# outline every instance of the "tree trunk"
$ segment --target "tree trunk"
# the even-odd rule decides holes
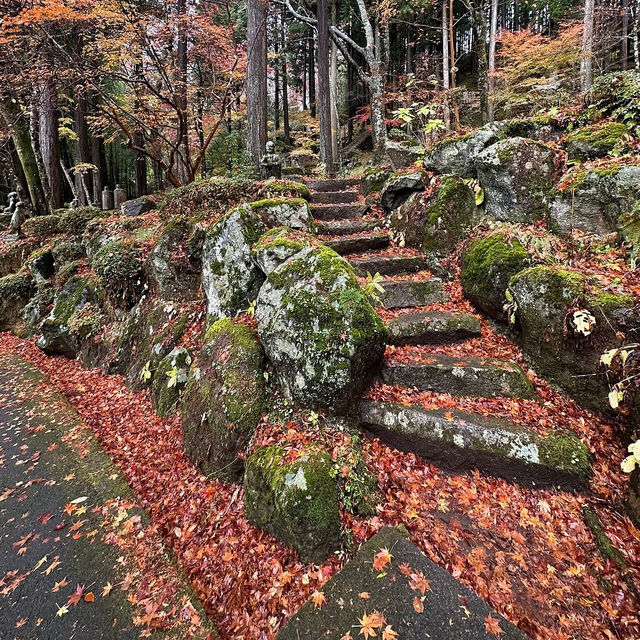
[[[446,93],[450,88],[450,73],[449,50],[448,14],[448,0],[442,0],[442,7],[441,29],[442,33],[442,72],[443,88]],[[451,115],[447,96],[444,103],[443,110],[443,119],[447,130],[451,130]]]
[[[315,62],[315,49],[314,36],[312,31],[309,40],[309,56],[308,60],[309,70],[309,89],[308,91],[310,114],[312,118],[316,118],[316,85]]]
[[[274,128],[276,132],[280,130],[280,66],[281,64],[280,55],[279,30],[276,18],[274,45],[275,60],[274,67],[274,85],[275,89],[274,94]]]
[[[628,31],[629,23],[629,0],[623,0],[622,13],[622,31],[621,54],[621,66],[622,70],[628,70],[628,59],[629,55],[628,48],[628,37],[629,35]]]
[[[486,45],[487,27],[483,4],[483,0],[476,0],[471,4],[474,44],[474,48],[476,53],[477,67],[477,85],[479,93],[481,120],[484,125],[489,119],[489,91],[488,68],[487,49]]]
[[[57,209],[63,207],[64,201],[64,193],[60,162],[59,132],[58,125],[58,98],[57,89],[53,79],[50,75],[43,82],[41,87],[39,133],[41,153],[49,185],[51,209]]]
[[[371,113],[371,121],[373,144],[374,159],[377,161],[382,161],[386,154],[386,143],[387,137],[386,132],[385,109],[383,98],[384,84],[383,76],[378,69],[374,69],[369,82]]]
[[[332,41],[330,52],[330,91],[331,113],[331,133],[332,155],[334,163],[338,163],[340,155],[339,144],[339,124],[338,105],[337,101],[338,95],[338,77],[337,48],[336,44]],[[331,25],[337,25],[337,0],[331,0]]]
[[[634,24],[633,35],[634,57],[634,62],[636,70],[640,70],[640,4],[636,1],[634,11]]]
[[[581,89],[584,94],[589,91],[593,82],[593,54],[594,32],[594,0],[585,0],[583,38],[581,63],[580,67],[581,83]]]
[[[141,197],[148,194],[147,160],[146,156],[140,152],[136,152],[135,165],[135,179],[136,197]],[[144,143],[143,134],[137,131],[134,135],[134,142],[135,146],[143,147]]]
[[[185,184],[193,180],[190,156],[188,120],[188,46],[187,29],[186,0],[177,0],[177,17],[178,21],[177,30],[176,69],[175,89],[176,93],[175,99],[178,110],[178,137],[176,147],[178,151],[177,166],[177,173],[179,182]]]
[[[454,0],[449,0],[449,53],[449,57],[451,68],[451,78],[450,87],[453,92],[456,88],[456,70],[457,72],[455,53],[454,26]],[[457,131],[460,127],[459,111],[455,94],[452,94],[452,104],[455,127]]]
[[[47,205],[47,212],[51,212],[51,193],[40,146],[40,138],[39,131],[40,115],[39,108],[40,98],[38,94],[38,88],[34,87],[30,100],[29,121],[29,132],[32,146],[36,160],[38,171],[44,192]]]
[[[328,178],[334,174],[332,142],[330,78],[328,5],[327,0],[317,0],[318,60],[318,89],[319,97],[318,106],[320,126],[320,151],[321,159],[325,166],[325,174]]]
[[[0,114],[3,118],[10,132],[24,175],[30,200],[35,214],[43,214],[47,212],[47,206],[45,194],[39,174],[38,167],[29,132],[28,121],[21,112],[19,105],[10,98],[0,98]]]
[[[282,41],[282,93],[283,127],[284,138],[285,144],[290,145],[291,141],[289,110],[288,81],[287,50],[286,25],[285,22],[285,9],[283,6],[281,18],[281,32],[280,36]]]
[[[491,5],[491,19],[490,30],[489,53],[488,63],[490,103],[489,104],[489,118],[490,122],[494,122],[495,110],[495,70],[496,48],[497,29],[498,19],[498,0],[492,0]]]
[[[247,63],[246,95],[247,103],[247,142],[250,159],[256,170],[259,170],[260,159],[264,153],[267,137],[267,47],[266,34],[267,4],[266,0],[248,0],[247,8],[248,14],[247,41],[248,56]]]
[[[74,145],[74,161],[75,165],[86,165],[91,164],[91,155],[88,128],[86,118],[86,100],[77,90],[74,99],[74,130],[76,135],[76,139]],[[92,204],[91,194],[88,191],[84,176],[85,170],[75,170],[75,182],[79,206],[87,206]]]

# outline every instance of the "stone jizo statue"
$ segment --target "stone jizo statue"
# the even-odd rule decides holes
[[[10,223],[10,231],[15,234],[19,237],[23,235],[22,232],[22,226],[26,220],[27,216],[26,211],[24,204],[19,200],[15,205],[15,209],[12,215]]]
[[[260,161],[260,172],[262,179],[267,179],[272,177],[280,179],[282,175],[282,161],[279,155],[275,153],[275,144],[271,141],[266,142],[266,151]]]
[[[71,210],[77,209],[78,207],[78,199],[76,198],[74,198],[70,203],[68,208]]]
[[[7,197],[8,197],[8,206],[2,211],[6,215],[11,215],[14,213],[16,205],[18,201],[18,192],[10,192]]]

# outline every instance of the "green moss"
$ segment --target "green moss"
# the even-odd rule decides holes
[[[52,315],[56,322],[62,325],[67,325],[76,310],[93,294],[95,298],[99,297],[98,290],[98,285],[92,277],[84,276],[75,276],[67,282],[64,288],[65,295],[58,295],[54,307],[52,311]]]
[[[629,295],[619,294],[615,294],[599,290],[587,297],[587,306],[590,308],[599,308],[604,314],[609,315],[614,311],[623,308],[632,309],[635,305],[633,297]]]
[[[26,300],[32,295],[34,284],[31,276],[26,270],[18,273],[5,276],[0,279],[0,298],[4,301],[9,301]]]
[[[585,278],[580,274],[562,269],[556,269],[544,266],[535,266],[524,270],[513,277],[510,281],[509,286],[516,283],[519,279],[527,279],[533,282],[544,286],[545,299],[555,303],[563,303],[571,301],[580,296],[584,293],[585,285]]]
[[[28,219],[23,226],[23,230],[26,235],[41,238],[51,237],[61,232],[61,217],[58,215],[51,214],[53,215],[39,216],[35,216]]]
[[[575,433],[557,432],[548,435],[539,442],[539,450],[541,462],[556,469],[578,475],[584,483],[588,482],[593,472],[591,455],[587,446]]]
[[[629,131],[624,124],[615,122],[606,122],[587,126],[570,133],[567,137],[567,147],[570,158],[585,160],[608,155],[616,151],[621,151],[624,144],[624,140],[628,135]]]
[[[257,210],[284,205],[297,206],[303,206],[307,204],[306,200],[299,198],[270,198],[248,203],[248,204],[252,209]]]
[[[317,245],[319,243],[314,236],[300,231],[295,231],[287,227],[281,226],[272,229],[262,235],[258,241],[253,247],[253,252],[262,251],[275,248],[280,247],[290,250],[292,254],[300,251],[307,246]]]
[[[568,192],[580,190],[584,185],[585,182],[597,179],[604,179],[608,177],[615,177],[622,167],[617,164],[609,167],[591,168],[586,169],[582,168],[561,179],[565,186],[564,191]]]
[[[57,242],[52,248],[52,252],[57,269],[70,262],[84,258],[85,254],[84,248],[80,242],[73,241],[67,242]]]
[[[500,234],[486,236],[472,242],[463,256],[462,263],[461,278],[464,294],[473,302],[493,315],[501,316],[502,308],[506,289],[511,277],[524,269],[530,262],[530,256],[517,239],[509,239],[507,236]]]
[[[90,221],[91,221],[106,214],[100,210],[94,207],[83,207],[75,209],[67,210],[62,214],[60,221],[60,232],[75,235],[81,235],[85,230]]]
[[[128,242],[111,241],[100,248],[93,257],[91,261],[91,266],[100,279],[114,305],[129,308],[138,300],[142,293],[144,284],[143,272],[142,268],[143,264],[142,253],[140,248]]]

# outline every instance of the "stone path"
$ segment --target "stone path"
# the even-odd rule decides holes
[[[365,543],[339,574],[324,585],[322,590],[323,602],[307,602],[278,635],[278,640],[339,640],[343,638],[380,637],[404,639],[463,640],[527,640],[527,636],[493,610],[476,595],[453,578],[448,572],[431,561],[396,529],[385,528]]]
[[[22,360],[0,356],[0,637],[4,640],[100,640],[138,638],[144,633],[154,638],[215,638],[215,632],[177,566],[166,552],[154,557],[154,566],[142,564],[142,558],[130,556],[121,545],[106,542],[126,539],[125,530],[143,542],[149,522],[146,513],[134,505],[134,497],[120,472],[102,450],[89,429],[61,395],[48,386],[41,373]],[[137,580],[143,578],[152,597],[145,602]],[[83,588],[76,604],[72,597],[79,585]]]
[[[492,474],[528,484],[576,487],[586,485],[590,472],[589,461],[571,454],[571,447],[581,447],[576,436],[555,434],[544,439],[534,432],[505,420],[490,420],[478,415],[446,412],[380,402],[364,401],[361,407],[361,420],[363,427],[396,448],[414,452],[445,467],[455,470],[478,468]],[[461,342],[482,336],[478,316],[465,312],[424,311],[423,306],[449,301],[441,280],[427,272],[425,256],[417,252],[394,252],[389,232],[382,228],[381,221],[367,218],[367,206],[360,201],[355,180],[325,180],[307,183],[312,192],[312,213],[318,220],[319,239],[346,257],[360,278],[379,273],[384,291],[380,296],[383,308],[402,310],[386,323],[390,334],[389,343],[393,345],[443,345]],[[501,396],[532,399],[535,395],[532,386],[519,366],[512,361],[480,358],[457,358],[435,355],[426,362],[423,358],[383,367],[381,380],[391,386],[477,398]]]

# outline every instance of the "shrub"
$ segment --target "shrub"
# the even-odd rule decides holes
[[[60,228],[61,216],[53,214],[55,215],[37,216],[30,218],[24,223],[23,230],[26,235],[41,238],[53,236],[60,232]]]

